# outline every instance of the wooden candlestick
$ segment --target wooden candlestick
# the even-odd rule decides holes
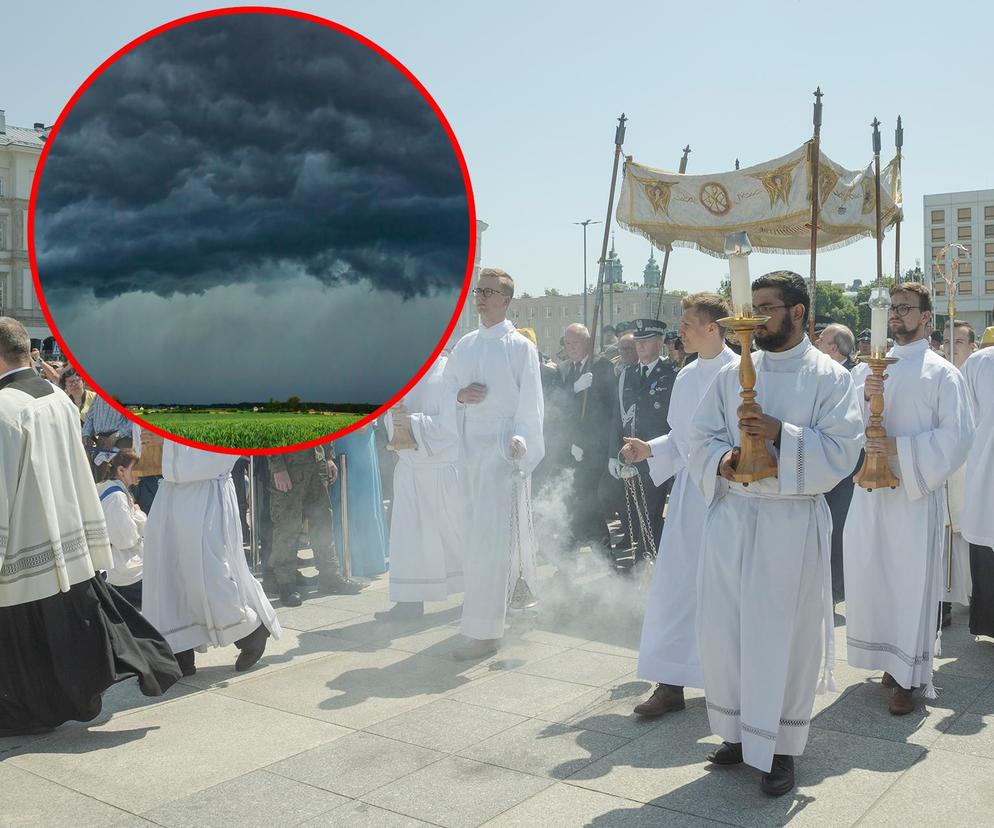
[[[862,466],[853,479],[855,484],[869,491],[879,488],[887,487],[894,489],[900,485],[900,481],[891,471],[887,457],[882,455],[872,455],[867,452]],[[888,435],[882,424],[884,405],[884,394],[875,394],[870,397],[870,419],[865,432],[866,438],[884,438]],[[895,363],[898,359],[887,357],[869,357],[864,359],[872,374],[882,378],[887,365]]]
[[[741,346],[741,354],[739,370],[742,402],[737,411],[740,418],[743,414],[751,412],[763,413],[761,407],[755,402],[756,396],[755,390],[756,374],[751,355],[752,338],[756,327],[768,321],[769,317],[749,317],[725,317],[718,322],[723,326],[735,332]],[[732,479],[744,485],[778,475],[777,461],[770,453],[763,438],[750,436],[740,429],[740,457]]]

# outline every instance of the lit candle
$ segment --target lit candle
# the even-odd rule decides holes
[[[745,310],[751,307],[752,300],[751,295],[751,283],[747,256],[740,254],[732,254],[729,258],[732,303],[734,316],[741,317],[748,315]]]
[[[887,329],[888,311],[886,307],[871,307],[871,353],[875,355],[886,351],[887,339]]]
[[[747,234],[743,232],[728,234],[725,240],[724,251],[728,257],[733,315],[737,317],[752,316],[752,293],[748,262],[748,256],[752,250]]]
[[[871,357],[881,358],[886,354],[887,346],[887,327],[890,302],[889,290],[882,286],[878,286],[872,291],[869,301],[871,312]]]

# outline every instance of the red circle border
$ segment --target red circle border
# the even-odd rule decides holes
[[[466,302],[474,268],[476,248],[476,206],[466,160],[451,125],[438,104],[418,78],[401,62],[382,47],[363,35],[343,25],[316,15],[295,10],[262,6],[238,6],[210,10],[181,17],[156,27],[127,43],[102,62],[83,82],[64,107],[48,134],[32,182],[27,221],[28,253],[34,286],[41,310],[62,352],[88,384],[113,408],[141,426],[173,442],[217,453],[263,456],[293,452],[321,445],[349,434],[371,423],[403,398],[431,368],[455,329]],[[345,429],[313,440],[284,447],[242,449],[199,443],[164,430],[148,422],[113,399],[94,382],[75,358],[57,329],[41,288],[34,238],[34,226],[38,187],[47,157],[56,136],[70,111],[94,81],[110,66],[133,49],[163,32],[199,20],[237,14],[270,14],[304,20],[331,28],[359,42],[389,62],[415,87],[431,108],[446,134],[460,167],[467,199],[469,231],[469,242],[466,267],[461,293],[448,325],[436,348],[411,380],[383,405]]]

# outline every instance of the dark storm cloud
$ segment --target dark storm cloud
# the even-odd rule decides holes
[[[366,280],[374,288],[408,296],[450,290],[462,282],[469,236],[466,197],[454,152],[427,102],[388,61],[340,32],[306,21],[274,15],[240,14],[202,20],[172,29],[141,45],[107,69],[81,97],[54,140],[39,186],[35,232],[40,276],[45,292],[111,297],[133,291],[200,294],[215,286],[242,282],[266,283],[290,263],[328,285]]]

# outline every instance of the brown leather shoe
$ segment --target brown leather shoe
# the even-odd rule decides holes
[[[882,686],[888,688],[894,688],[899,686],[895,679],[888,672],[884,672],[881,681]]]
[[[659,683],[650,698],[636,706],[633,712],[639,716],[648,717],[659,716],[669,712],[686,709],[683,688],[676,689],[672,686]]]
[[[889,703],[889,712],[893,715],[905,715],[911,713],[915,708],[911,690],[898,686],[893,690]]]

